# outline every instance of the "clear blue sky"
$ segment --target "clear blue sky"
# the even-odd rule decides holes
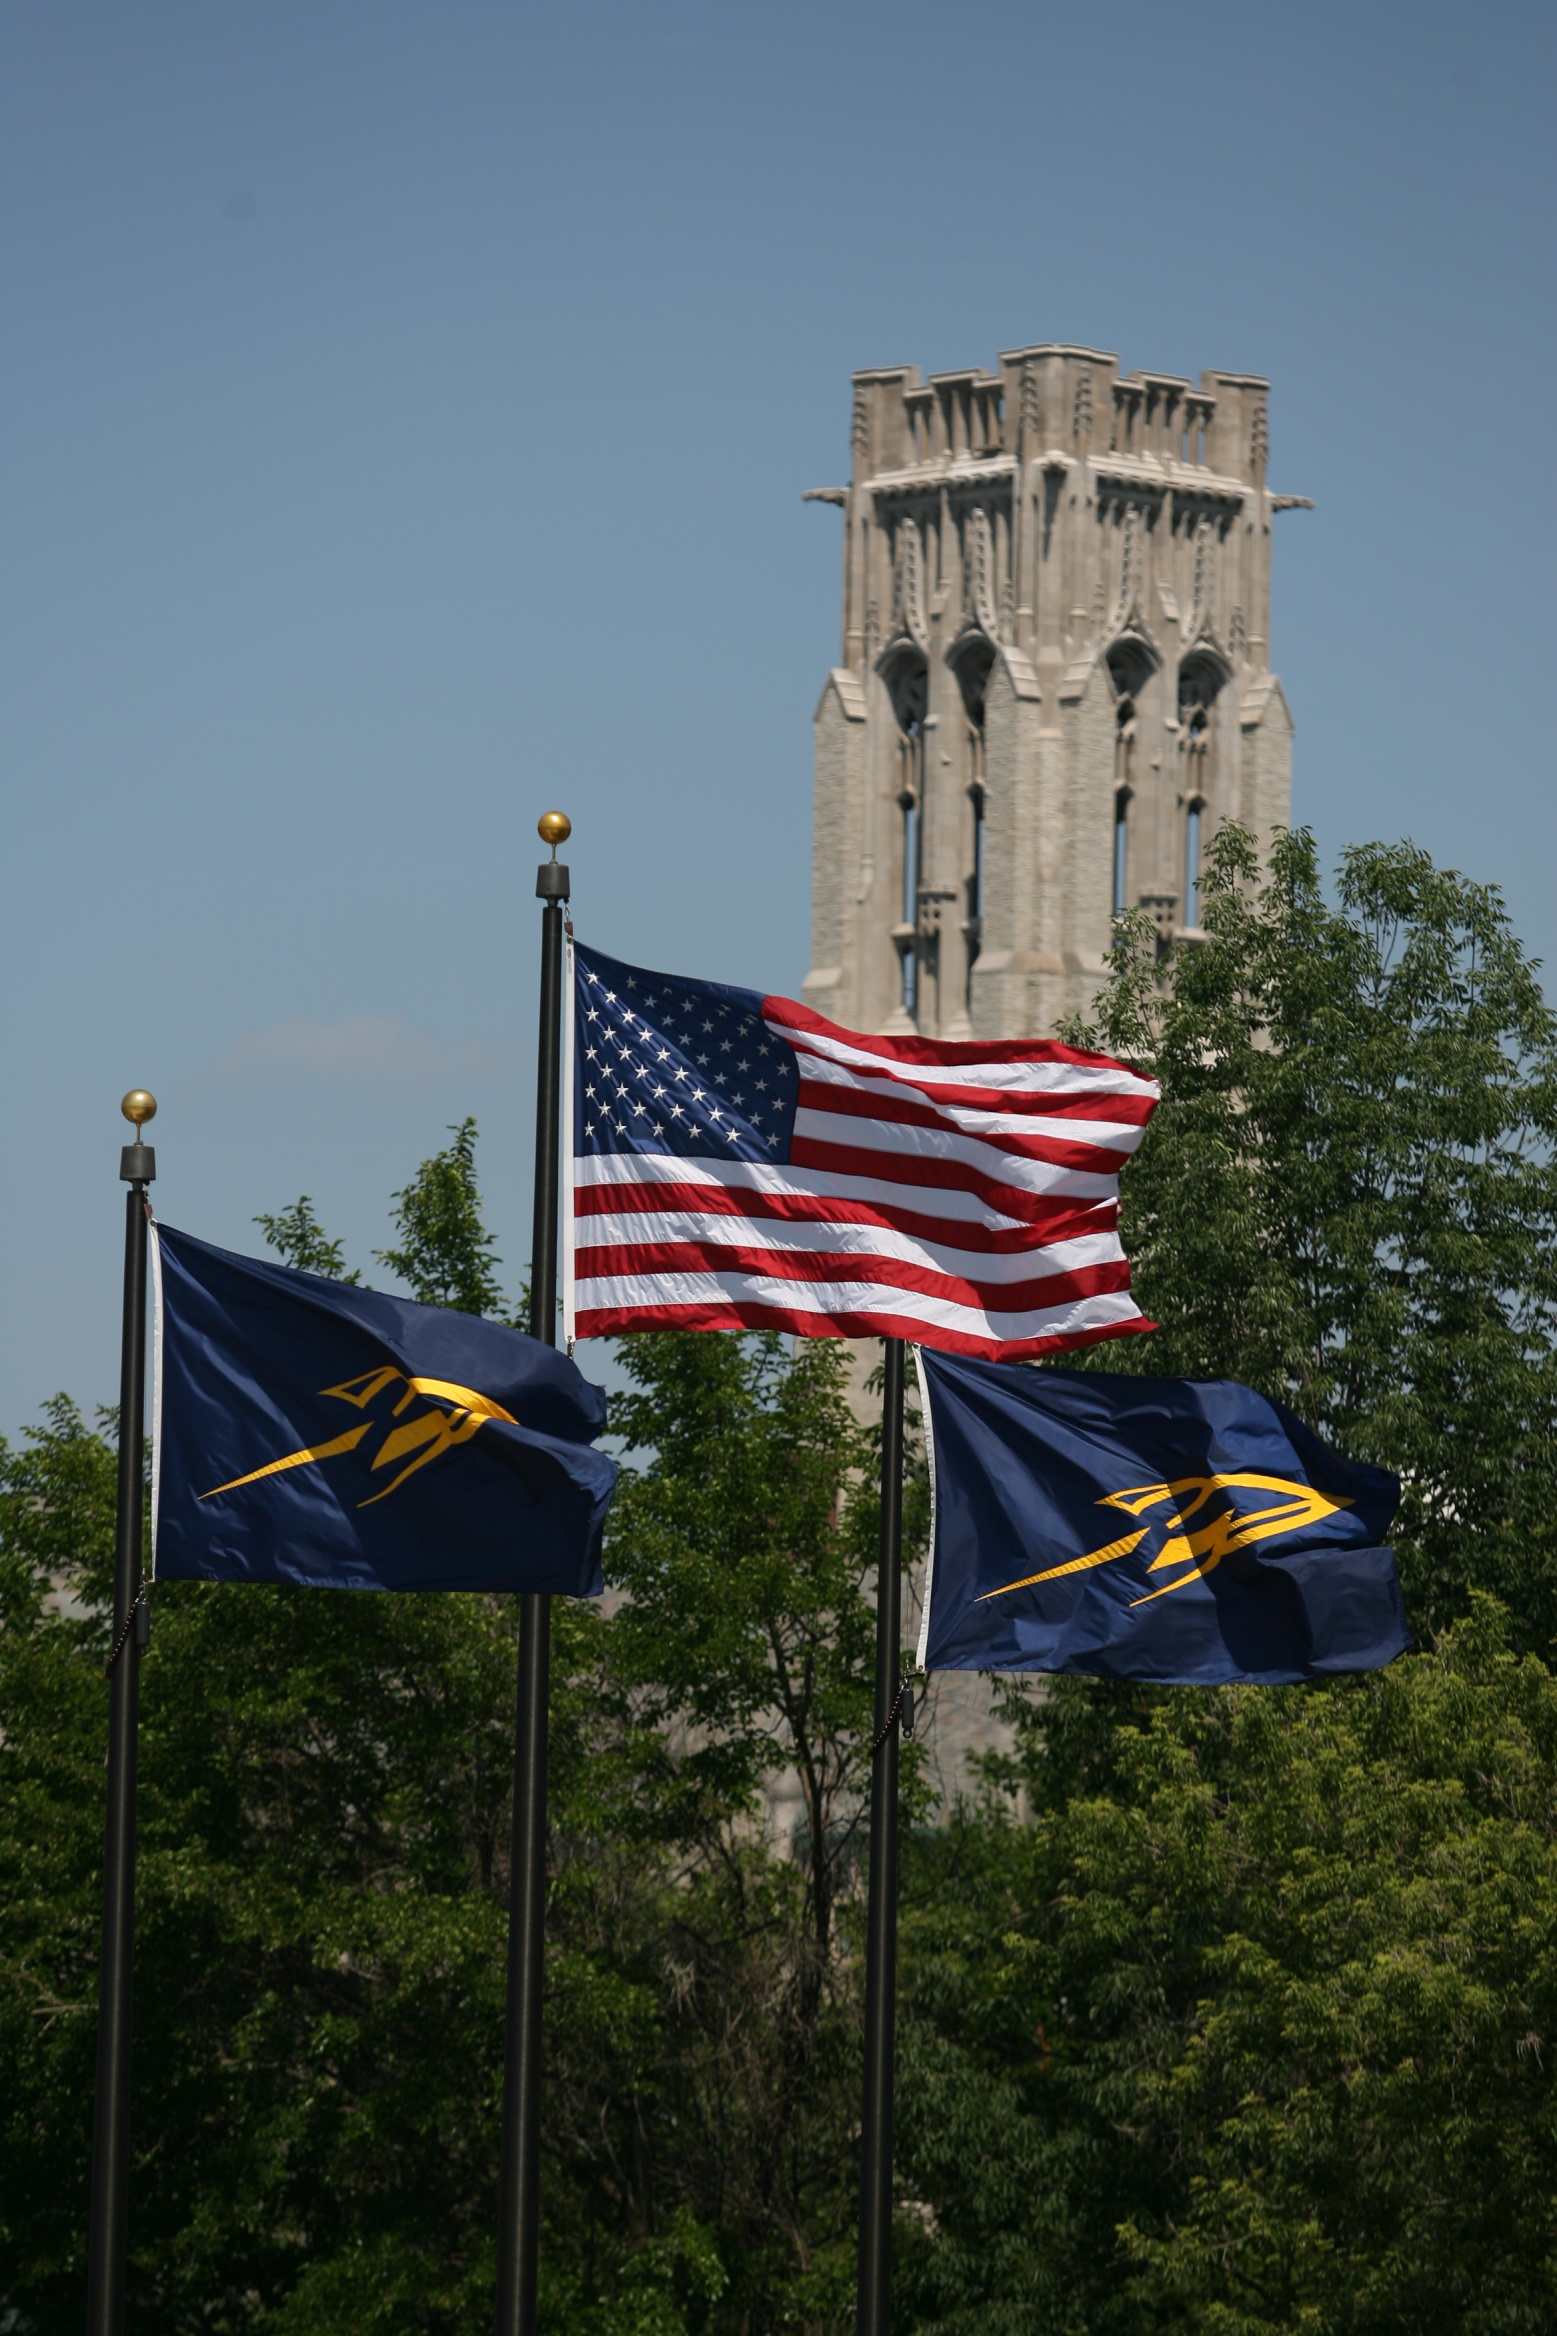
[[[1404,834],[1504,891],[1528,944],[1553,956],[1550,175],[1552,10],[1533,4],[957,6],[914,0],[559,7],[334,0],[115,5],[11,0],[0,22],[0,233],[6,360],[0,376],[0,657],[6,815],[0,893],[8,1204],[0,1231],[0,1426],[11,1432],[60,1386],[90,1405],[116,1391],[122,1089],[155,1087],[163,1215],[223,1244],[257,1246],[250,1218],[307,1190],[359,1263],[386,1237],[385,1200],[463,1111],[480,1115],[484,1180],[509,1268],[526,1257],[539,810],[566,807],[580,931],[640,961],[790,991],[806,969],[811,710],[837,646],[838,514],[799,496],[845,476],[851,369],[906,361],[946,370],[1037,340],[1075,340],[1184,375],[1209,365],[1271,376],[1271,483],[1319,506],[1278,522],[1272,651],[1297,719],[1295,810],[1325,846]]]

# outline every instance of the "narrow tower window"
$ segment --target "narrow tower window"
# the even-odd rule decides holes
[[[1125,693],[1120,699],[1116,711],[1112,909],[1115,915],[1122,914],[1128,905],[1128,813],[1133,790],[1133,769],[1137,732],[1136,706],[1133,696]]]
[[[1191,927],[1199,927],[1198,889],[1199,885],[1202,805],[1198,799],[1192,799],[1186,810],[1185,878],[1185,923]]]
[[[905,938],[902,950],[902,1002],[905,1010],[911,1017],[917,1009],[918,959],[913,937],[916,930],[920,851],[920,826],[918,802],[905,776],[905,783],[899,795],[903,824],[903,888],[901,930]],[[905,747],[917,741],[904,740]]]
[[[1151,680],[1154,669],[1150,654],[1139,640],[1126,635],[1108,653],[1107,666],[1115,694],[1115,730],[1113,802],[1112,911],[1117,916],[1129,906],[1129,807],[1137,787],[1136,760],[1142,695]]]
[[[987,684],[994,657],[993,645],[979,634],[953,653],[953,663],[963,703],[965,790],[971,806],[972,830],[965,882],[966,914],[962,929],[965,943],[963,1006],[971,1012],[973,970],[981,949],[984,908],[985,730]]]
[[[984,855],[985,797],[983,785],[979,784],[969,788],[973,816],[972,869],[968,884],[969,913],[966,928],[967,947],[968,1003],[971,1008],[971,981],[973,969],[980,951],[984,908]]]
[[[900,955],[903,1010],[912,1018],[916,1015],[919,997],[918,909],[922,869],[927,669],[922,658],[913,653],[898,655],[884,675],[897,721],[898,803],[901,815],[901,915],[892,937]]]
[[[1180,668],[1178,686],[1180,779],[1179,798],[1184,808],[1184,925],[1198,928],[1203,814],[1214,797],[1217,776],[1215,765],[1215,705],[1224,680],[1224,670],[1211,656],[1196,653]]]

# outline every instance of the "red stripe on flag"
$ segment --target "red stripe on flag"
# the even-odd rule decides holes
[[[876,1096],[854,1088],[807,1080],[802,1072],[798,1108],[871,1121],[880,1125],[930,1128],[986,1144],[999,1151],[1096,1174],[1113,1175],[1135,1145],[1106,1146],[1024,1129],[1021,1124],[997,1129],[969,1125],[902,1092]]]
[[[828,1282],[858,1283],[867,1280],[971,1308],[1009,1313],[1061,1306],[1076,1299],[1129,1290],[1129,1268],[1122,1258],[1011,1282],[980,1282],[877,1251],[799,1251],[703,1241],[658,1240],[628,1245],[610,1244],[577,1248],[575,1268],[578,1286],[586,1299],[590,1280],[609,1278],[637,1278],[668,1272],[748,1273],[765,1279],[814,1284],[823,1295]]]
[[[577,1185],[574,1212],[583,1238],[586,1219],[628,1213],[650,1215],[688,1211],[767,1221],[870,1226],[992,1255],[1032,1253],[1035,1246],[1032,1222],[999,1229],[945,1214],[798,1193],[775,1194],[750,1188],[698,1182]],[[1118,1203],[1109,1200],[1093,1202],[1056,1201],[1042,1211],[1043,1245],[1118,1230]],[[1030,1208],[1034,1196],[1023,1196]]]
[[[870,1097],[904,1094],[946,1109],[996,1111],[1016,1117],[1078,1118],[1144,1128],[1155,1106],[1155,1098],[1124,1093],[1078,1092],[1036,1090],[1027,1093],[986,1085],[917,1084],[910,1065],[898,1071],[884,1064],[879,1071],[797,1047],[793,1049],[802,1079],[818,1080],[817,1064],[844,1075],[825,1082],[830,1086],[850,1085]]]
[[[1027,1222],[1048,1239],[1046,1213],[1052,1203],[1050,1194],[1032,1192],[1007,1184],[960,1159],[897,1155],[900,1172],[912,1171],[913,1186],[921,1190],[949,1189],[976,1195],[1001,1213]],[[888,1179],[895,1156],[889,1151],[844,1145],[796,1134],[790,1142],[790,1164],[817,1172]],[[1090,1196],[1084,1193],[1063,1196],[1071,1205],[1082,1206]],[[1056,1176],[1077,1172],[1056,1170]]]
[[[858,1033],[835,1025],[797,1001],[769,995],[762,1000],[762,1017],[799,1034],[811,1033],[892,1062],[938,1068],[987,1062],[1023,1066],[1050,1064],[1071,1066],[1105,1075],[1124,1073],[1149,1084],[1152,1076],[1116,1058],[1075,1049],[1059,1041],[1028,1039],[954,1041],[932,1040],[915,1035],[887,1036]]]
[[[895,1337],[983,1359],[1025,1360],[1057,1352],[1072,1351],[1118,1337],[1148,1332],[1157,1326],[1141,1318],[1078,1332],[1066,1332],[1020,1340],[992,1340],[949,1330],[929,1330],[921,1318],[884,1312],[841,1313],[819,1322],[817,1316],[763,1304],[708,1301],[685,1305],[648,1305],[578,1310],[576,1337],[585,1338],[628,1334],[648,1330],[714,1331],[767,1330],[807,1336],[869,1339]]]

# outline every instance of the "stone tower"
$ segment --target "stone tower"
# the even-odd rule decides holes
[[[1122,376],[1112,355],[1046,344],[1001,356],[998,368],[931,377],[903,367],[854,375],[851,485],[813,493],[845,513],[843,651],[817,706],[812,967],[803,994],[814,1009],[850,1027],[954,1038],[1042,1035],[1095,997],[1116,908],[1144,905],[1167,941],[1195,936],[1199,852],[1217,823],[1235,817],[1263,839],[1289,816],[1291,717],[1268,658],[1271,516],[1304,500],[1267,491],[1267,382],[1240,374]]]

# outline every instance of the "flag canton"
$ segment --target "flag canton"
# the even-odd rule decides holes
[[[765,1025],[759,992],[651,973],[575,948],[575,1151],[581,1155],[632,1153],[780,1163],[787,1161],[800,1083],[794,1051]]]

